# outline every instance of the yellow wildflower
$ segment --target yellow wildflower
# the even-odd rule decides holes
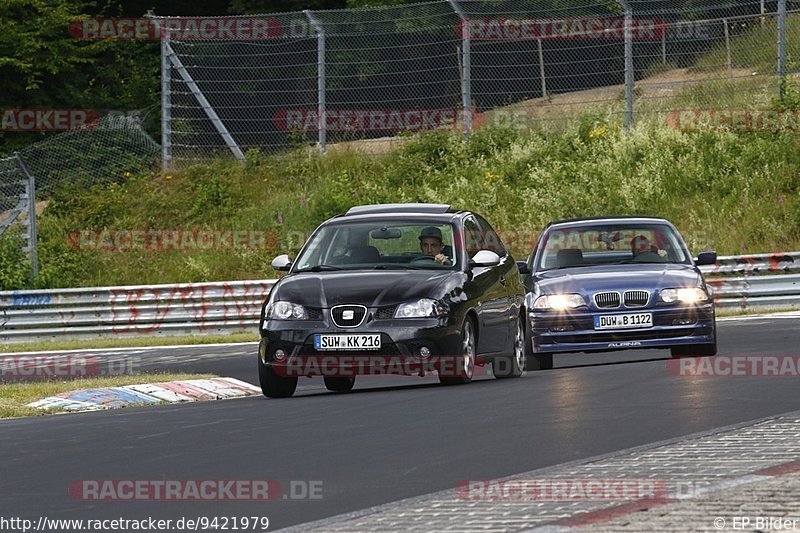
[[[588,134],[589,138],[600,138],[606,135],[607,131],[608,131],[606,126],[604,125],[599,125],[593,129]]]

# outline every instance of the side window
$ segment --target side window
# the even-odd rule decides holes
[[[471,216],[465,220],[464,224],[466,249],[468,257],[472,258],[476,253],[482,249],[483,242],[482,233],[476,221]]]
[[[507,252],[499,236],[487,221],[476,215],[483,237],[483,248],[494,252],[502,258],[506,256]]]

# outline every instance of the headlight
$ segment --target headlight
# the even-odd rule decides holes
[[[534,309],[542,310],[549,309],[559,310],[572,309],[585,305],[584,298],[579,294],[556,294],[552,295],[544,295],[537,298],[533,305]]]
[[[411,318],[432,317],[443,316],[448,313],[448,309],[446,305],[436,300],[428,298],[423,298],[416,301],[402,304],[398,306],[395,312],[395,318]]]
[[[265,311],[265,319],[288,320],[304,320],[308,318],[308,315],[303,306],[289,302],[281,301],[277,301],[268,305]]]
[[[709,301],[709,296],[706,291],[701,288],[667,288],[660,291],[659,297],[662,302],[671,303],[678,301],[689,304],[692,304]]]

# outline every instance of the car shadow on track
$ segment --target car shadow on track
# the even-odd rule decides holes
[[[658,356],[646,358],[632,359],[609,360],[605,360],[594,362],[585,362],[586,357],[598,357],[599,354],[592,355],[586,354],[565,354],[563,357],[567,358],[572,357],[576,357],[580,358],[579,362],[571,364],[565,364],[559,365],[558,355],[556,355],[554,368],[553,370],[576,368],[583,368],[603,366],[620,365],[643,363],[649,363],[661,361],[668,361],[672,359],[671,356]]]

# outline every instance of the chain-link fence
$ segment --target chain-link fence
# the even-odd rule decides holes
[[[113,181],[122,181],[127,174],[153,167],[157,162],[160,147],[141,127],[139,118],[135,115],[109,114],[85,129],[66,132],[24,148],[10,157],[0,158],[0,236],[18,223],[26,251],[30,257],[33,276],[37,274],[36,233],[36,217],[37,207],[42,205],[60,186],[75,190]]]
[[[678,0],[604,1],[518,0],[508,1],[444,0],[435,2],[367,9],[320,11],[251,16],[268,21],[269,29],[260,38],[195,40],[178,31],[164,39],[162,63],[164,98],[163,145],[165,161],[205,158],[214,153],[232,153],[239,158],[249,149],[273,150],[317,142],[320,146],[354,140],[391,141],[400,132],[445,127],[469,131],[492,121],[509,120],[521,126],[555,127],[582,113],[610,114],[628,123],[654,116],[667,121],[682,110],[770,107],[778,97],[782,78],[800,72],[800,0]]]

